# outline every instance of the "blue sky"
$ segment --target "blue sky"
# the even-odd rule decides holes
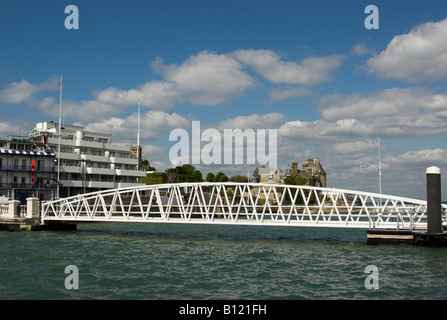
[[[0,136],[28,133],[38,121],[59,120],[59,75],[63,76],[63,106],[66,123],[83,125],[93,131],[112,132],[113,142],[136,143],[137,98],[141,98],[141,106],[143,154],[159,172],[170,166],[168,154],[174,143],[167,138],[174,128],[190,129],[192,120],[201,120],[201,128],[232,129],[278,129],[278,167],[283,170],[294,160],[301,161],[318,156],[327,172],[329,186],[377,192],[378,188],[377,170],[372,166],[359,168],[364,161],[377,166],[378,158],[376,139],[381,138],[384,193],[425,199],[425,169],[435,164],[444,174],[447,162],[446,140],[447,96],[447,2],[437,1],[96,1],[0,1]],[[200,165],[195,166],[205,173],[223,171],[229,175],[251,173],[257,165]],[[64,25],[66,5],[77,5],[79,12],[79,30],[67,30]],[[366,5],[375,4],[379,10],[379,29],[367,30],[364,25]]]

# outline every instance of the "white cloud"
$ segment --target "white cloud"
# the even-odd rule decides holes
[[[92,91],[93,99],[76,101],[63,100],[63,112],[66,118],[76,121],[91,122],[110,117],[123,111],[131,106],[136,106],[139,98],[142,106],[158,110],[165,110],[173,107],[178,103],[189,103],[197,105],[212,106],[223,104],[257,86],[257,80],[242,69],[247,65],[251,65],[263,76],[273,83],[302,84],[310,85],[331,80],[334,70],[340,65],[343,58],[339,56],[323,57],[310,57],[301,61],[300,66],[294,62],[281,61],[279,56],[270,50],[239,50],[229,54],[221,54],[205,51],[191,56],[179,65],[175,64],[166,65],[161,58],[157,58],[151,65],[154,71],[162,75],[165,80],[151,81],[129,90],[111,87],[103,90]],[[59,86],[58,78],[52,78],[40,84],[33,84],[24,79],[10,84],[1,91],[0,102],[9,103],[26,103],[27,107],[37,110],[45,115],[52,116],[59,113],[59,101],[52,97],[35,98],[36,93],[48,90],[57,90]],[[268,94],[273,102],[295,97],[310,95],[310,90],[306,88],[294,87],[271,89]]]
[[[185,100],[188,102],[200,105],[217,105],[228,101],[232,98],[242,95],[246,90],[254,88],[256,80],[242,70],[241,64],[227,55],[214,53],[203,51],[196,55],[191,56],[179,66],[175,64],[169,65],[165,65],[160,57],[152,63],[152,68],[163,76],[168,81],[174,84],[181,99]]]
[[[271,82],[279,84],[292,84],[313,85],[329,81],[333,78],[332,73],[342,64],[343,56],[337,55],[326,57],[310,57],[301,61],[301,63],[281,61],[281,56],[270,50],[257,50],[250,49],[235,51],[233,54],[236,58],[245,64],[253,67],[256,72]]]
[[[152,141],[161,139],[163,134],[176,128],[188,128],[190,125],[190,121],[184,117],[176,113],[169,114],[163,111],[155,110],[150,110],[140,115],[140,137],[141,141],[148,140]],[[93,122],[85,126],[85,130],[99,132],[108,132],[112,131],[112,139],[116,141],[132,143],[136,143],[138,121],[138,117],[135,112],[126,118],[120,118],[114,117],[98,122]]]
[[[10,123],[6,122],[0,122],[0,137],[5,137],[14,133],[15,129]]]
[[[377,54],[375,50],[373,49],[369,49],[364,43],[360,42],[353,46],[352,50],[351,48],[351,53],[358,56],[367,55],[371,55],[375,56]]]
[[[167,153],[166,148],[148,144],[144,144],[146,145],[142,145],[142,158],[144,159],[148,159],[151,165],[152,165],[153,162],[156,162],[163,158]]]
[[[401,166],[405,170],[415,167],[419,167],[422,165],[428,167],[433,165],[445,167],[447,164],[447,149],[435,148],[437,149],[426,149],[414,151],[407,151],[402,153],[395,157],[389,156],[384,158],[384,162],[391,166]]]
[[[425,23],[415,27],[407,34],[395,36],[388,45],[386,49],[376,56],[371,58],[366,62],[370,73],[382,78],[389,78],[412,82],[427,81],[435,81],[447,77],[447,18],[441,21]]]
[[[70,100],[62,100],[62,113],[66,118],[73,119],[84,122],[93,121],[111,116],[123,110],[123,108],[116,105],[108,104],[95,100],[81,100],[78,102]],[[27,103],[27,107],[37,110],[42,114],[49,116],[53,118],[59,116],[59,101],[55,101],[55,99],[51,97],[44,98],[40,100],[31,97]]]
[[[280,88],[275,88],[269,91],[268,94],[270,97],[270,102],[279,102],[283,100],[291,98],[295,98],[311,96],[312,93],[310,89],[306,87],[289,87],[284,89]]]
[[[337,143],[329,146],[328,150],[332,151],[338,154],[345,156],[349,156],[350,158],[354,158],[358,159],[359,156],[369,154],[376,153],[378,150],[378,146],[375,141],[370,139],[361,140]]]
[[[430,90],[423,88],[393,88],[378,91],[367,95],[358,94],[350,95],[335,95],[322,98],[319,105],[322,110],[322,118],[311,122],[307,122],[298,120],[285,123],[279,130],[279,135],[311,143],[339,142],[347,137],[369,137],[402,138],[431,136],[447,132],[445,124],[447,117],[447,95],[433,94]]]
[[[249,128],[254,129],[272,129],[277,128],[286,122],[286,118],[283,114],[279,113],[271,113],[262,115],[254,114],[247,116],[239,116],[235,118],[225,120],[220,122],[218,126],[219,130],[230,129],[235,129],[237,128],[243,130]]]
[[[241,69],[242,65],[236,60],[227,55],[204,51],[191,56],[179,65],[175,64],[166,65],[160,56],[151,63],[152,69],[163,76],[164,80],[160,81],[153,81],[140,85],[137,89],[124,90],[111,87],[104,90],[95,92],[94,95],[98,101],[114,105],[123,106],[135,105],[140,98],[142,106],[160,110],[164,110],[175,106],[176,102],[183,102],[207,106],[215,106],[226,102],[245,93],[246,91],[255,87],[256,80]]]
[[[28,101],[32,96],[34,94],[41,91],[50,91],[59,89],[59,82],[57,78],[51,78],[40,84],[30,84],[27,80],[23,79],[19,82],[14,82],[10,84],[0,91],[0,103],[12,103],[16,104]]]
[[[133,106],[137,104],[139,98],[141,107],[146,107],[164,110],[173,107],[178,97],[178,93],[174,85],[171,83],[163,81],[151,81],[140,86],[136,89],[124,90],[111,87],[104,90],[95,92],[94,95],[98,101],[109,104],[124,107]]]

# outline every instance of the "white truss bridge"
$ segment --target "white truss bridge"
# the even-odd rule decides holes
[[[249,183],[203,183],[177,183],[154,185],[147,185],[83,194],[43,203],[41,207],[41,221],[100,222],[139,222],[249,225],[325,227],[359,228],[368,229],[383,228],[401,230],[427,230],[427,205],[426,201],[358,191],[319,187]],[[447,226],[447,205],[442,204],[442,223]]]

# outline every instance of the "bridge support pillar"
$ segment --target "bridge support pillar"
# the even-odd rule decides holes
[[[39,199],[34,197],[31,197],[26,199],[27,201],[27,211],[26,218],[31,219],[38,219],[39,217]]]
[[[441,189],[440,168],[432,166],[426,169],[427,209],[427,233],[431,234],[442,233],[441,205]]]
[[[20,218],[20,201],[16,200],[11,200],[8,202],[8,206],[9,205],[7,218],[13,219],[18,218]]]

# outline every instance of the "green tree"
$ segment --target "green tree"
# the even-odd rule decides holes
[[[215,176],[214,174],[210,172],[210,173],[207,174],[206,179],[208,182],[214,182],[215,180]]]
[[[187,164],[184,165],[175,167],[176,168],[170,168],[166,169],[166,174],[171,177],[172,177],[172,182],[178,183],[185,182],[202,182],[203,180],[202,174],[200,171],[196,170],[194,166]]]
[[[149,173],[145,176],[147,177],[142,178],[142,182],[150,185],[151,184],[160,184],[167,183],[168,181],[168,177],[166,173],[160,172],[156,172],[152,173]]]
[[[217,182],[227,182],[229,180],[227,176],[222,172],[219,172],[216,176],[214,181]]]
[[[231,177],[230,176],[229,181],[236,182],[247,182],[248,180],[248,178],[244,175],[236,175]]]
[[[191,175],[193,183],[194,182],[202,182],[203,180],[202,173],[200,171],[196,170],[194,170]]]
[[[195,167],[189,164],[185,164],[181,167],[182,169],[185,173],[185,174],[190,175],[192,175],[195,170]]]

